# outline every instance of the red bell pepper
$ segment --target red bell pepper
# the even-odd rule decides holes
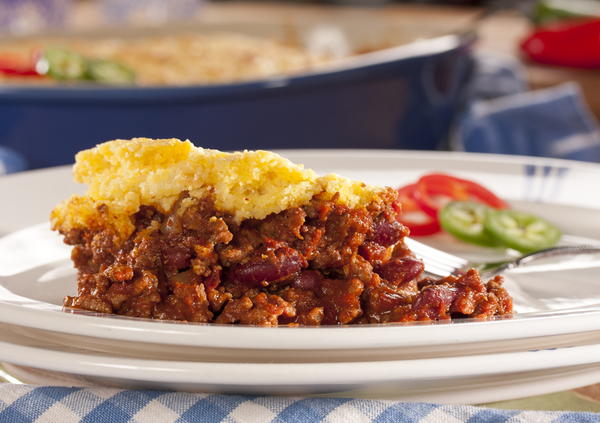
[[[581,20],[561,22],[538,30],[521,42],[521,50],[530,60],[540,63],[551,65],[582,68],[600,68],[600,19]]]
[[[32,58],[25,58],[22,56],[12,53],[0,53],[0,73],[11,76],[26,77],[40,77],[41,75],[36,71],[35,64],[35,60]]]
[[[401,214],[398,218],[399,222],[408,227],[412,236],[422,236],[431,235],[441,231],[440,221],[436,217],[432,217],[423,212],[417,203],[414,197],[414,193],[416,184],[410,184],[398,189],[399,197],[399,201],[402,206]]]
[[[433,218],[438,218],[439,212],[448,201],[466,201],[471,200],[479,202],[498,209],[506,208],[507,204],[488,189],[475,182],[440,173],[431,173],[421,177],[416,183],[413,196],[417,203],[424,212]]]

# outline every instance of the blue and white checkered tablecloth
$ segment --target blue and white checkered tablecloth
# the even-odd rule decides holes
[[[504,410],[467,406],[444,405],[424,403],[405,403],[394,401],[335,398],[303,398],[180,393],[163,391],[133,390],[123,390],[104,388],[41,387],[3,384],[0,388],[0,422],[60,422],[118,423],[131,422],[149,423],[156,422],[205,422],[244,423],[249,422],[297,423],[316,422],[341,423],[365,422],[390,423],[474,423],[495,422],[518,423],[522,422],[537,423],[595,423],[600,422],[600,414],[576,412],[553,412]]]

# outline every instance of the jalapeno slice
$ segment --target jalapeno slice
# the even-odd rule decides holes
[[[439,215],[442,228],[455,237],[463,241],[483,246],[497,246],[500,244],[486,230],[484,224],[488,211],[491,209],[483,204],[469,201],[454,201],[449,203],[441,210]]]
[[[107,60],[96,60],[89,63],[89,77],[94,81],[106,84],[132,84],[135,80],[135,75],[133,71],[124,65]]]
[[[562,234],[558,228],[549,222],[537,216],[524,212],[512,210],[496,210],[490,209],[486,215],[484,222],[485,229],[493,236],[506,246],[524,253],[530,253],[552,247],[560,240]]]
[[[79,80],[84,78],[88,69],[88,62],[85,57],[75,52],[58,48],[50,48],[45,50],[41,59],[43,66],[38,66],[42,69],[44,69],[45,73],[54,78],[61,80]]]

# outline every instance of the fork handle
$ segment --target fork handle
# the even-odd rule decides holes
[[[549,248],[525,255],[514,261],[508,262],[490,272],[495,275],[508,270],[528,264],[543,258],[563,256],[583,254],[591,254],[600,253],[600,247],[583,245],[576,246],[561,246]]]

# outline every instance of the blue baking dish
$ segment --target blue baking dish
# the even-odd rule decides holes
[[[448,35],[422,40],[353,57],[314,72],[239,83],[216,85],[138,87],[58,86],[0,86],[0,143],[24,155],[31,169],[71,163],[76,152],[106,140],[139,136],[156,138],[173,137],[192,140],[196,145],[224,150],[302,148],[395,148],[429,150],[443,146],[455,117],[464,103],[473,66],[471,51],[472,38]]]

